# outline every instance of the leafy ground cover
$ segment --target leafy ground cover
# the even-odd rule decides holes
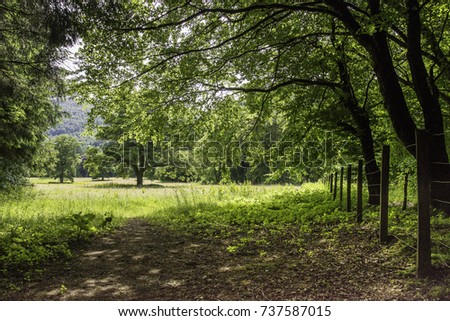
[[[341,212],[339,201],[333,201],[322,184],[306,184],[301,187],[236,185],[210,186],[175,184],[148,184],[141,190],[127,187],[128,181],[94,182],[83,180],[61,185],[35,180],[36,188],[1,204],[1,230],[2,298],[10,299],[128,300],[132,299],[171,300],[209,299],[230,300],[247,299],[266,300],[411,299],[450,299],[450,257],[449,240],[450,220],[438,214],[433,217],[433,260],[435,276],[425,280],[416,280],[414,276],[415,208],[403,211],[393,206],[390,213],[390,230],[395,236],[389,246],[379,246],[377,234],[377,209],[367,208],[364,214],[365,222],[360,225],[354,223],[354,213]]]

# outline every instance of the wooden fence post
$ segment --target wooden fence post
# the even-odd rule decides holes
[[[407,206],[408,196],[408,187],[409,173],[405,173],[404,188],[404,195],[403,199],[402,210],[406,210]]]
[[[358,164],[357,184],[357,222],[360,223],[362,222],[362,194],[363,176],[362,178],[363,172],[363,161],[359,159]]]
[[[333,174],[330,174],[329,177],[330,189],[330,193],[333,193]]]
[[[390,145],[383,145],[382,152],[382,162],[381,175],[380,198],[380,243],[384,244],[388,243],[388,213],[389,191],[389,174],[390,152]]]
[[[344,167],[341,167],[340,174],[340,192],[339,197],[340,205],[342,205],[343,197],[343,185],[344,171]]]
[[[337,179],[338,175],[337,170],[334,174],[334,185],[333,196],[333,200],[336,200],[337,192]]]
[[[416,275],[420,278],[427,276],[431,271],[431,246],[430,225],[431,203],[431,183],[430,170],[431,164],[430,162],[429,151],[431,140],[427,131],[416,129],[416,149],[417,171],[418,199],[418,226],[417,249]]]
[[[351,168],[352,170],[351,164],[349,164],[347,170],[347,196],[346,211],[349,212],[351,211]]]

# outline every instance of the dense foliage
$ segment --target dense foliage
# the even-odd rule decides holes
[[[80,146],[78,142],[74,137],[66,135],[61,135],[54,138],[54,146],[56,153],[56,162],[55,167],[53,171],[53,177],[58,178],[60,183],[63,183],[66,178],[72,181],[76,174],[76,167],[79,161],[79,148]]]
[[[0,85],[0,151],[0,188],[13,187],[19,185],[26,176],[31,160],[45,133],[60,117],[59,108],[52,102],[51,98],[62,94],[62,71],[59,64],[65,56],[65,52],[61,47],[72,44],[75,39],[75,32],[66,5],[59,1],[25,1],[7,0],[0,3],[0,17],[1,21],[0,36]]]
[[[87,170],[89,174],[93,179],[100,178],[103,180],[107,177],[111,176],[114,171],[111,158],[104,154],[103,151],[96,147],[90,146],[86,151],[85,157],[86,157],[83,165]]]
[[[429,157],[432,162],[448,163],[450,143],[450,4],[446,0],[364,1],[349,0],[273,1],[155,1],[5,0],[0,5],[0,273],[8,278],[26,273],[52,258],[70,256],[73,247],[123,218],[142,217],[171,231],[222,240],[228,254],[265,256],[274,247],[313,257],[312,245],[333,247],[335,242],[351,236],[367,245],[375,254],[399,265],[397,272],[410,276],[415,255],[416,199],[400,199],[402,185],[416,193],[416,130],[425,129],[430,135]],[[342,211],[342,205],[330,196],[319,179],[363,158],[367,203],[362,224],[355,224],[352,214]],[[383,248],[376,239],[378,207],[380,200],[380,150],[383,143],[391,145],[391,179],[397,187],[391,193],[389,220],[393,242]],[[433,266],[448,272],[449,218],[436,211],[431,217]],[[66,74],[62,67],[69,46],[77,44],[77,70],[70,75],[70,91],[76,101],[61,102]],[[53,185],[38,179],[40,194],[25,188],[11,193],[18,185],[25,185],[28,174],[58,179],[61,184]],[[144,178],[178,182],[199,182],[215,186],[146,184]],[[126,181],[106,186],[105,177],[134,177],[138,191]],[[250,186],[271,183],[293,184],[298,187]],[[74,178],[78,175],[102,180],[87,180],[81,185]],[[428,194],[432,195],[438,184],[430,184]],[[72,115],[55,127],[62,116]],[[439,292],[439,299],[449,294]]]
[[[144,143],[148,141],[155,143],[180,134],[187,138],[186,126],[204,147],[213,141],[222,144],[236,141],[241,159],[225,159],[207,170],[217,177],[214,182],[222,181],[221,172],[232,172],[237,165],[254,161],[242,147],[257,142],[260,146],[256,158],[269,155],[274,146],[263,145],[268,126],[276,116],[280,119],[277,141],[282,152],[269,160],[262,168],[254,165],[250,171],[263,173],[255,181],[264,181],[286,175],[316,179],[323,173],[356,158],[364,158],[368,182],[373,195],[379,182],[378,151],[383,143],[397,144],[414,156],[415,129],[424,127],[434,135],[431,158],[444,162],[448,160],[444,118],[448,116],[447,68],[448,42],[447,3],[443,1],[423,2],[413,0],[398,4],[374,0],[345,2],[340,0],[278,3],[269,1],[264,3],[223,1],[217,2],[127,2],[113,6],[109,3],[99,3],[87,12],[84,23],[96,21],[96,26],[83,35],[84,44],[79,53],[80,71],[76,87],[80,100],[92,104],[91,125],[99,117],[126,136]],[[333,130],[334,144],[342,148],[329,147],[325,132]],[[197,153],[188,147],[189,159]],[[378,201],[376,196],[369,201],[375,205]],[[305,156],[317,162],[304,162]],[[238,170],[250,172],[245,165]],[[303,161],[297,164],[298,153]],[[113,123],[120,116],[120,124]]]

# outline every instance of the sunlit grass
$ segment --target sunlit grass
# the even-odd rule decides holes
[[[72,183],[56,184],[56,181],[46,178],[31,178],[32,188],[23,191],[21,197],[12,199],[4,198],[0,208],[0,214],[3,222],[9,220],[31,219],[38,217],[50,217],[65,216],[79,212],[89,212],[97,214],[113,214],[117,219],[124,218],[150,216],[156,211],[177,204],[194,204],[198,202],[206,202],[213,203],[231,200],[257,198],[269,192],[279,191],[292,189],[294,187],[237,185],[221,186],[209,186],[197,184],[146,182],[144,188],[138,190],[134,185],[134,180],[114,179],[103,181],[94,181],[90,179],[81,178],[77,179]]]
[[[106,181],[93,181],[89,179],[76,179],[74,183],[56,184],[43,183],[42,179],[33,179],[30,181],[34,184],[36,196],[29,201],[35,209],[41,212],[49,214],[56,213],[63,215],[74,212],[87,211],[100,214],[108,213],[113,215],[117,218],[123,218],[148,215],[156,208],[173,198],[174,190],[181,186],[174,184],[160,187],[139,189],[135,188],[133,180],[113,179]]]
[[[106,232],[123,224],[130,218],[143,217],[156,224],[165,225],[177,231],[201,234],[206,237],[227,238],[230,243],[229,250],[236,252],[256,243],[261,244],[261,253],[265,252],[264,244],[279,242],[301,244],[304,233],[315,231],[317,226],[333,229],[338,227],[347,228],[355,225],[355,212],[345,213],[345,189],[343,203],[339,203],[339,196],[334,201],[326,185],[319,183],[307,183],[300,186],[256,186],[248,184],[209,185],[145,181],[142,189],[136,188],[134,179],[111,179],[102,181],[80,178],[71,183],[58,184],[55,180],[44,178],[32,178],[32,187],[23,189],[20,193],[0,196],[0,266],[0,275],[18,271],[25,271],[50,258],[69,255],[74,244],[97,233]],[[403,212],[398,206],[390,208],[390,231],[406,240],[407,244],[414,245],[416,220],[415,207]],[[448,264],[450,256],[448,230],[450,226],[450,219],[437,216],[432,219],[435,263]],[[364,212],[365,224],[377,231],[378,207],[367,207]],[[78,221],[78,214],[87,215],[87,222]],[[414,252],[406,251],[407,255],[414,261]],[[355,191],[351,200],[356,208]],[[402,195],[397,190],[393,195]],[[397,253],[402,253],[403,248],[399,248]]]
[[[175,185],[159,188],[148,188],[138,189],[134,187],[132,180],[114,180],[99,182],[88,179],[76,179],[74,183],[56,184],[50,179],[31,179],[33,187],[25,188],[14,194],[2,195],[0,205],[0,274],[24,271],[49,258],[70,255],[71,245],[96,233],[100,233],[120,225],[128,218],[139,216],[146,216],[170,203],[174,198],[174,190],[180,186]],[[87,221],[82,221],[83,216]]]
[[[0,260],[1,266],[0,273],[8,274],[12,271],[24,271],[49,258],[70,255],[72,244],[93,235],[121,225],[129,218],[138,217],[157,219],[162,223],[179,214],[175,209],[184,204],[191,207],[202,202],[213,204],[220,202],[256,199],[269,192],[282,189],[282,187],[254,187],[249,185],[209,186],[197,184],[165,183],[150,181],[144,182],[144,188],[136,189],[134,180],[114,179],[102,181],[80,178],[72,182],[60,184],[50,178],[31,178],[32,187],[24,188],[19,192],[7,195],[0,195]]]

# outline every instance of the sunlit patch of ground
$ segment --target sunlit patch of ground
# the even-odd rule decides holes
[[[33,179],[37,195],[24,202],[12,203],[2,208],[6,217],[17,216],[18,220],[35,220],[38,224],[40,218],[53,215],[64,217],[79,212],[113,216],[113,228],[83,243],[76,243],[72,258],[62,258],[44,265],[46,271],[41,274],[37,273],[28,280],[13,277],[0,284],[11,284],[0,291],[0,299],[11,300],[438,300],[450,300],[450,277],[448,268],[437,271],[434,279],[416,280],[407,256],[393,255],[390,246],[379,246],[375,224],[344,225],[336,232],[332,223],[320,224],[303,232],[299,238],[299,225],[292,231],[283,229],[286,225],[270,225],[274,230],[256,225],[245,226],[246,221],[221,222],[222,215],[239,216],[235,211],[247,206],[238,219],[260,210],[265,214],[275,213],[274,220],[282,219],[284,212],[290,205],[296,213],[297,201],[306,203],[309,199],[287,199],[292,203],[284,204],[269,203],[268,208],[254,207],[268,192],[277,191],[282,193],[299,188],[286,186],[205,186],[197,184],[165,183],[146,180],[144,189],[134,188],[134,180],[113,179],[104,181],[93,181],[89,179],[76,179],[74,183],[60,184],[48,184],[48,179]],[[205,217],[200,209],[206,205],[219,205],[211,208]],[[199,218],[202,225],[188,225]],[[322,210],[310,207],[321,216]],[[216,223],[208,233],[203,230]],[[234,206],[227,214],[230,204]]]
[[[401,278],[398,274],[398,267],[384,257],[377,244],[356,238],[358,245],[348,241],[344,236],[332,245],[322,239],[312,240],[308,248],[308,255],[297,255],[285,248],[274,249],[265,256],[252,254],[238,255],[227,252],[221,241],[212,239],[201,239],[186,233],[181,235],[160,226],[150,224],[143,219],[132,219],[128,224],[111,235],[97,238],[64,264],[50,265],[41,278],[27,284],[19,292],[12,292],[8,299],[19,300],[419,300],[428,299],[429,285],[416,285],[413,278]],[[440,294],[435,299],[450,299]]]

